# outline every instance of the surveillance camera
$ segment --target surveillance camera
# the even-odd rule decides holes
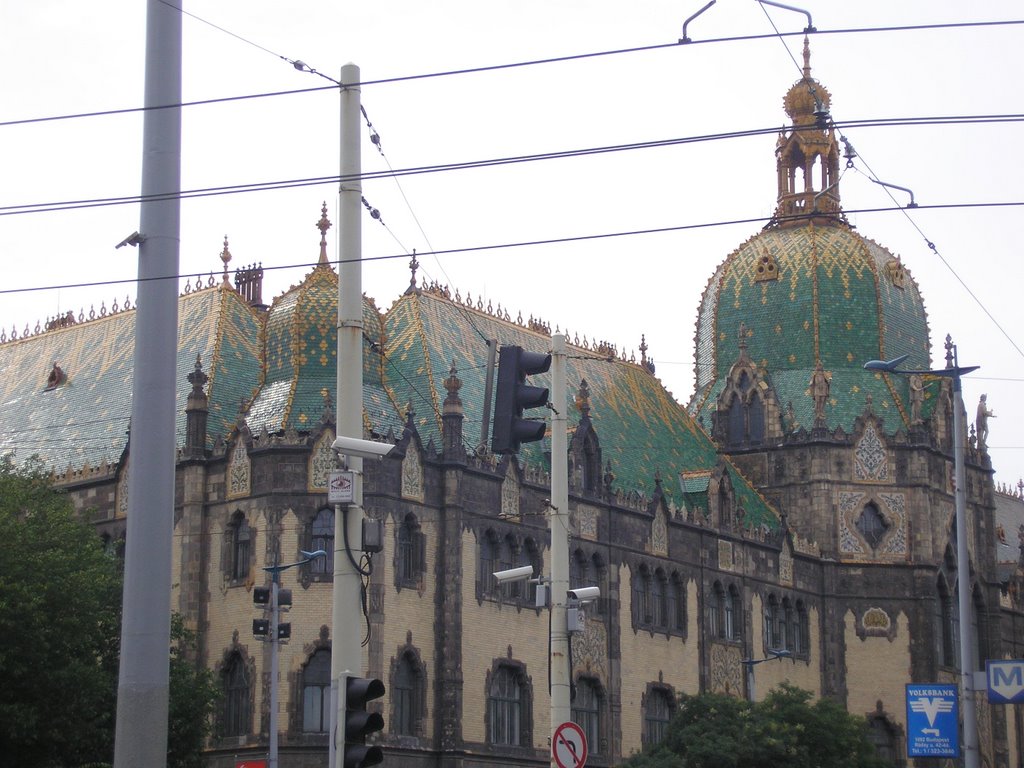
[[[512,581],[526,580],[533,576],[533,566],[528,565],[501,571],[494,572],[493,575],[497,582],[501,584]]]
[[[381,459],[389,454],[395,448],[393,444],[343,436],[338,436],[332,445],[333,450],[350,457],[371,458]]]
[[[589,602],[600,598],[600,587],[591,586],[573,589],[568,591],[568,597],[582,602]]]

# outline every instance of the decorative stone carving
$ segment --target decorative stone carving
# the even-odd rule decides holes
[[[718,540],[718,565],[721,570],[731,571],[735,570],[734,554],[733,549],[733,543],[729,541]]]
[[[251,488],[251,461],[246,448],[244,436],[239,435],[232,451],[227,470],[227,497],[231,499],[249,495]]]
[[[401,493],[403,498],[424,501],[424,479],[420,453],[414,439],[410,441],[402,463],[401,482]]]
[[[652,553],[663,557],[668,555],[668,543],[667,524],[664,510],[659,506],[655,513],[652,524],[650,542],[650,550]]]
[[[516,519],[520,518],[520,506],[519,483],[515,471],[514,462],[510,461],[507,466],[506,475],[502,483],[501,498],[501,516],[505,518]]]
[[[332,447],[335,437],[333,430],[326,429],[313,447],[308,460],[308,490],[313,491],[327,491],[329,473],[336,468],[336,458]]]
[[[862,436],[855,446],[854,477],[858,480],[885,482],[889,480],[888,462],[886,449],[873,423],[868,423]]]

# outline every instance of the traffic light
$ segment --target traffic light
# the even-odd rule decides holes
[[[362,768],[380,764],[383,760],[383,752],[379,746],[366,746],[366,737],[384,729],[384,720],[381,714],[367,711],[367,703],[384,695],[385,687],[381,680],[348,676],[346,680],[345,720],[344,735],[345,741],[343,763],[344,768]]]
[[[546,427],[544,420],[523,418],[523,410],[545,406],[548,401],[548,389],[525,384],[526,376],[547,372],[551,363],[551,355],[526,351],[516,346],[503,346],[500,351],[492,437],[492,451],[496,453],[517,453],[521,443],[542,440]]]

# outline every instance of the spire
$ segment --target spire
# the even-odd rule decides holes
[[[320,250],[318,263],[318,267],[323,266],[329,266],[329,261],[327,255],[327,249],[326,232],[332,225],[327,216],[327,208],[325,200],[322,206],[322,215],[320,219],[317,223],[317,228],[321,231]]]
[[[809,38],[805,35],[803,50],[803,59],[804,63],[803,70],[803,77],[805,81],[811,81],[810,70],[811,72],[810,63],[810,57]]]

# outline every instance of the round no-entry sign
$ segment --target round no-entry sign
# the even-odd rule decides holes
[[[571,721],[560,724],[554,731],[552,747],[552,753],[558,768],[582,768],[586,764],[588,749],[585,734],[579,725]]]

